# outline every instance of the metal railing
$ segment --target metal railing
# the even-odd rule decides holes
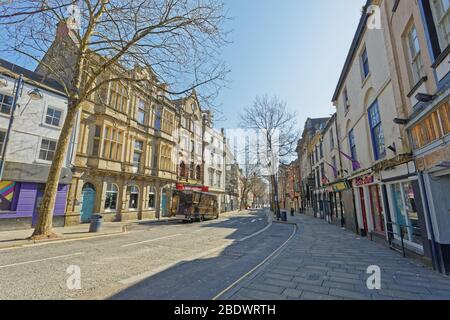
[[[404,225],[392,222],[387,222],[388,229],[387,230],[388,239],[389,247],[394,250],[402,253],[404,258],[405,256],[406,258],[405,241],[405,234],[409,234],[408,233],[410,229],[413,235],[416,232],[420,233],[421,232],[421,228],[417,227]],[[392,240],[397,240],[397,242],[400,238],[401,250],[399,249],[395,246],[395,242]],[[398,232],[394,231],[396,230],[400,231]]]

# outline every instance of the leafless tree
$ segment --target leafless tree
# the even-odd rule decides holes
[[[119,82],[123,84],[138,83],[158,92],[162,95],[183,95],[195,88],[204,105],[214,97],[223,85],[228,71],[220,56],[221,50],[227,42],[224,26],[227,16],[223,3],[219,0],[34,0],[15,0],[0,2],[0,25],[9,41],[0,45],[1,50],[18,53],[38,64],[36,71],[59,82],[68,97],[68,110],[51,167],[44,194],[39,211],[39,220],[32,237],[39,238],[54,236],[52,230],[52,218],[59,179],[77,113],[83,103],[111,83]]]
[[[257,96],[252,106],[245,108],[241,116],[240,126],[258,132],[265,140],[261,143],[263,149],[261,165],[267,169],[265,175],[269,177],[271,186],[272,204],[273,209],[278,213],[280,209],[278,200],[277,169],[279,163],[289,162],[290,158],[294,155],[298,140],[300,136],[300,132],[297,125],[295,112],[290,112],[287,108],[286,102],[282,101],[277,97],[270,98],[266,95],[261,97]]]
[[[263,201],[267,196],[268,186],[262,177],[258,176],[254,176],[251,183],[251,188],[250,190],[256,200]]]

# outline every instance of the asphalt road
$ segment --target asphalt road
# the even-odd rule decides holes
[[[0,250],[0,299],[211,299],[256,266],[284,243],[292,233],[293,225],[270,224],[266,211],[255,211],[203,223],[186,224],[177,222],[134,225],[126,234],[67,242],[48,243],[22,248]],[[69,288],[74,278],[74,270],[80,270],[81,289]]]

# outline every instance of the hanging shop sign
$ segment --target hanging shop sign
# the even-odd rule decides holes
[[[342,181],[337,183],[336,183],[332,185],[333,191],[335,192],[339,192],[344,191],[350,189],[351,189],[351,187],[348,181]]]
[[[209,187],[207,186],[193,186],[189,185],[177,184],[176,187],[177,190],[182,191],[190,191],[205,192],[209,192]]]
[[[365,175],[367,176],[358,177],[354,179],[354,185],[357,186],[361,186],[370,184],[374,183],[374,176],[372,175]]]

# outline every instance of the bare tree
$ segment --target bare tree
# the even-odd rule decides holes
[[[245,108],[241,116],[240,127],[254,130],[265,139],[260,143],[264,151],[259,156],[261,165],[266,169],[264,175],[269,177],[271,186],[272,207],[278,214],[280,209],[278,198],[277,169],[279,163],[288,162],[295,151],[300,134],[296,121],[296,114],[288,110],[285,102],[276,97],[269,98],[267,95],[261,96],[257,96],[252,106]]]
[[[252,178],[251,185],[251,193],[253,194],[254,198],[260,201],[265,199],[267,195],[267,185],[263,178],[259,176],[255,176]]]
[[[0,44],[2,50],[17,53],[38,64],[36,71],[59,82],[68,97],[68,110],[51,167],[43,198],[39,210],[39,219],[32,237],[39,238],[55,236],[52,231],[52,218],[59,179],[72,131],[76,121],[76,115],[82,104],[112,83],[139,83],[164,95],[182,95],[196,88],[199,96],[207,104],[223,85],[228,71],[220,58],[220,53],[226,42],[224,23],[227,19],[223,4],[218,0],[46,0],[40,1],[14,0],[0,3],[0,25],[9,38],[9,42]]]

